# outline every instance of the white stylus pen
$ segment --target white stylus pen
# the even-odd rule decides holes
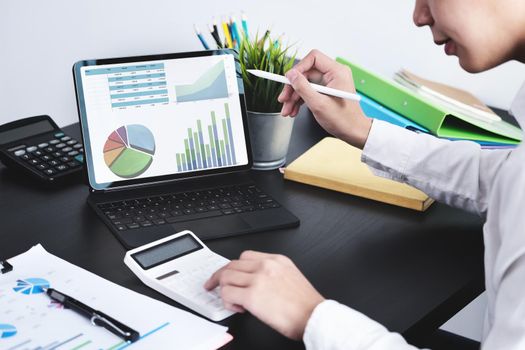
[[[328,95],[351,100],[358,101],[362,98],[356,94],[343,91],[312,83],[310,83],[311,87],[318,92]],[[262,78],[278,82],[289,85],[291,85],[289,80],[284,76],[259,70],[247,69],[249,73]]]

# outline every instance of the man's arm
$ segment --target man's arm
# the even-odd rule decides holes
[[[409,184],[423,191],[433,198],[446,204],[485,216],[487,209],[487,200],[495,177],[502,165],[509,156],[513,150],[482,150],[477,143],[465,141],[451,141],[439,139],[430,135],[416,133],[387,123],[379,120],[374,120],[365,145],[363,149],[362,159],[371,169],[375,174]]]

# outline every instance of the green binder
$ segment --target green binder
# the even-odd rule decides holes
[[[396,112],[425,127],[439,137],[453,139],[460,139],[509,144],[517,144],[522,140],[523,134],[522,130],[504,121],[487,121],[455,113],[449,113],[441,107],[395,82],[378,76],[366,70],[361,67],[338,56],[337,61],[350,67],[352,72],[356,89],[360,92]]]

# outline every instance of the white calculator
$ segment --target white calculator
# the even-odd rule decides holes
[[[217,270],[227,264],[229,260],[213,252],[197,237],[190,231],[186,230],[131,250],[126,253],[124,260],[125,264],[135,273],[143,283],[168,297],[214,321],[219,321],[230,316],[235,313],[225,309],[217,289],[209,292],[204,289],[204,283]]]

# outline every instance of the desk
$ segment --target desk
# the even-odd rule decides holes
[[[207,242],[212,249],[230,259],[236,258],[243,250],[251,249],[284,254],[290,257],[325,297],[335,299],[365,313],[394,331],[400,332],[410,339],[441,324],[483,291],[483,258],[482,221],[477,217],[435,202],[425,214],[284,180],[278,171],[265,172],[253,172],[256,183],[301,219],[301,225],[297,228],[227,238]],[[6,258],[22,253],[34,244],[41,243],[50,252],[90,271],[119,284],[173,305],[177,304],[143,285],[123,263],[124,249],[86,203],[88,189],[78,178],[57,189],[46,189],[0,166],[0,256]],[[288,340],[267,327],[249,314],[235,316],[225,321],[235,338],[227,349],[303,349],[302,343]],[[326,135],[307,110],[303,109],[295,122],[288,160],[291,161]],[[78,123],[63,129],[74,136],[79,136]]]

